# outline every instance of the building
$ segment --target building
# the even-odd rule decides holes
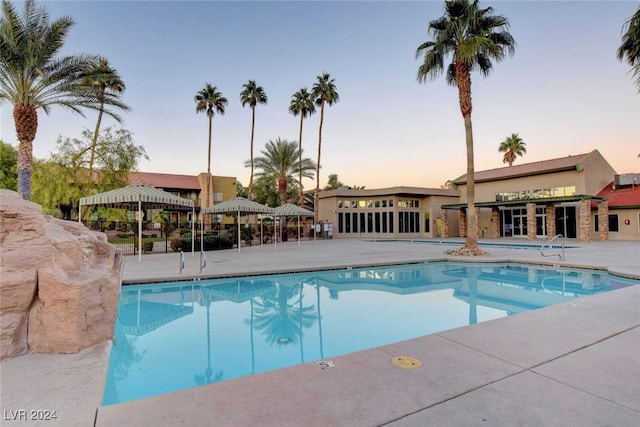
[[[319,221],[332,224],[332,236],[351,238],[433,238],[442,236],[442,226],[444,222],[451,224],[457,223],[457,217],[453,212],[445,213],[448,217],[446,221],[443,221],[441,206],[447,203],[456,203],[459,199],[459,190],[409,187],[392,187],[383,189],[359,190],[344,188],[319,192]]]
[[[531,240],[551,238],[557,234],[586,241],[596,238],[603,240],[640,240],[640,190],[637,186],[640,174],[619,175],[596,149],[589,153],[475,172],[475,207],[478,220],[478,238],[492,238],[511,237]],[[466,237],[467,197],[466,193],[467,179],[466,174],[452,181],[456,190],[401,187],[370,190],[355,190],[341,189],[322,192],[319,196],[319,218],[332,223],[334,237],[399,238]]]

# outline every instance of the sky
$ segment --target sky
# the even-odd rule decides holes
[[[341,100],[325,110],[322,138],[320,184],[326,185],[329,174],[336,174],[345,185],[373,188],[412,186],[436,188],[466,172],[465,126],[459,109],[457,88],[447,85],[444,75],[422,84],[416,78],[421,59],[416,57],[416,47],[431,38],[427,23],[443,15],[443,1],[139,1],[39,1],[53,19],[67,14],[76,20],[61,51],[65,54],[91,53],[106,57],[127,85],[121,99],[133,110],[122,114],[123,125],[105,117],[101,126],[123,127],[134,134],[135,143],[144,147],[150,159],[141,161],[140,171],[194,175],[207,170],[208,122],[206,114],[196,114],[194,95],[210,82],[229,100],[225,114],[213,118],[211,169],[214,175],[235,177],[247,187],[250,171],[243,165],[250,157],[251,109],[240,104],[241,86],[251,79],[266,90],[269,104],[256,106],[254,156],[259,156],[267,141],[279,138],[297,142],[300,119],[287,112],[292,94],[304,87],[311,89],[318,75],[327,71],[334,80]],[[599,150],[618,173],[640,173],[640,98],[629,65],[616,59],[624,22],[638,9],[639,1],[480,1],[508,19],[516,45],[515,54],[496,64],[488,78],[472,73],[473,129],[476,171],[504,167],[498,145],[514,132],[526,142],[527,153],[514,164],[519,164]],[[40,111],[33,156],[43,159],[53,153],[58,136],[79,138],[83,129],[94,129],[98,113],[88,110],[85,117],[55,106],[49,116]],[[317,161],[319,111],[305,120],[302,142],[305,157]],[[0,103],[0,139],[17,147],[11,104]],[[315,179],[302,180],[306,189],[315,188]]]

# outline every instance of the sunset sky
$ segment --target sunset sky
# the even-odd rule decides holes
[[[318,74],[328,71],[335,80],[341,101],[325,111],[320,184],[325,186],[329,174],[336,173],[344,184],[378,188],[396,185],[435,187],[466,172],[465,135],[455,87],[447,86],[444,76],[420,85],[416,79],[420,59],[415,56],[417,46],[429,39],[427,23],[443,15],[443,1],[325,2],[167,1],[41,1],[53,18],[66,14],[76,19],[62,52],[105,55],[127,84],[123,99],[133,110],[123,114],[123,127],[133,132],[136,144],[143,145],[151,159],[140,164],[141,171],[197,175],[207,169],[207,116],[195,112],[194,95],[209,81],[230,100],[225,115],[213,117],[212,174],[235,177],[247,187],[250,170],[243,165],[249,158],[251,110],[240,105],[241,86],[252,78],[267,91],[269,102],[256,108],[255,156],[269,139],[298,139],[299,119],[287,112],[292,94],[303,87],[312,88]],[[616,60],[624,22],[638,9],[638,1],[480,1],[510,20],[510,31],[517,43],[515,55],[495,65],[488,79],[472,74],[473,122],[476,170],[504,167],[497,145],[514,132],[527,143],[527,154],[515,164],[599,150],[618,173],[640,172],[640,99],[628,64]],[[47,159],[58,136],[78,138],[84,128],[94,129],[97,113],[88,110],[85,118],[55,106],[49,116],[40,111],[34,156]],[[319,112],[304,121],[303,155],[317,160]],[[0,104],[0,139],[17,147],[11,104]],[[102,126],[119,126],[112,119],[105,119]],[[315,187],[315,180],[306,180],[305,188]]]

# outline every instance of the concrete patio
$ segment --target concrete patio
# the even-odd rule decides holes
[[[111,343],[100,344],[75,355],[26,355],[0,363],[0,420],[2,426],[172,426],[176,425],[251,426],[427,426],[598,425],[637,426],[640,415],[640,289],[636,286],[487,322],[332,358],[335,368],[324,370],[312,363],[115,405],[100,406]],[[447,244],[390,243],[349,240],[329,240],[248,247],[207,253],[207,267],[200,273],[198,255],[185,254],[185,267],[180,273],[178,253],[145,255],[139,264],[137,257],[127,257],[123,282],[134,283],[307,270],[450,259],[443,251],[454,247]],[[491,247],[489,256],[451,259],[489,262],[510,261],[602,268],[622,276],[640,278],[640,242],[580,242],[568,240],[565,262],[556,257],[542,257],[538,250]],[[419,369],[403,369],[391,363],[394,356],[411,356],[423,362]],[[32,420],[30,410],[56,411],[56,420],[47,421]],[[482,243],[529,243],[509,240],[491,241],[483,239]],[[26,420],[19,420],[23,410]]]

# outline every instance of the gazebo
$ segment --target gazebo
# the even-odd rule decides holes
[[[275,208],[274,213],[275,216],[297,216],[297,224],[298,230],[297,235],[298,245],[300,245],[300,234],[299,230],[300,224],[300,216],[315,216],[314,212],[294,204],[290,203],[286,203]]]
[[[237,224],[238,252],[240,252],[240,216],[243,214],[274,214],[274,209],[269,207],[242,197],[237,197],[235,198],[210,207],[204,208],[202,212],[208,214],[229,214],[227,215],[235,214],[238,218]]]
[[[79,213],[78,217],[80,222],[82,217],[82,208],[87,206],[94,205],[110,208],[125,209],[138,212],[138,260],[141,261],[142,247],[142,209],[158,209],[188,207],[192,209],[193,217],[195,217],[194,204],[192,200],[184,199],[175,195],[145,184],[133,184],[128,186],[86,197],[79,198]],[[194,237],[193,226],[192,221],[192,246]]]

